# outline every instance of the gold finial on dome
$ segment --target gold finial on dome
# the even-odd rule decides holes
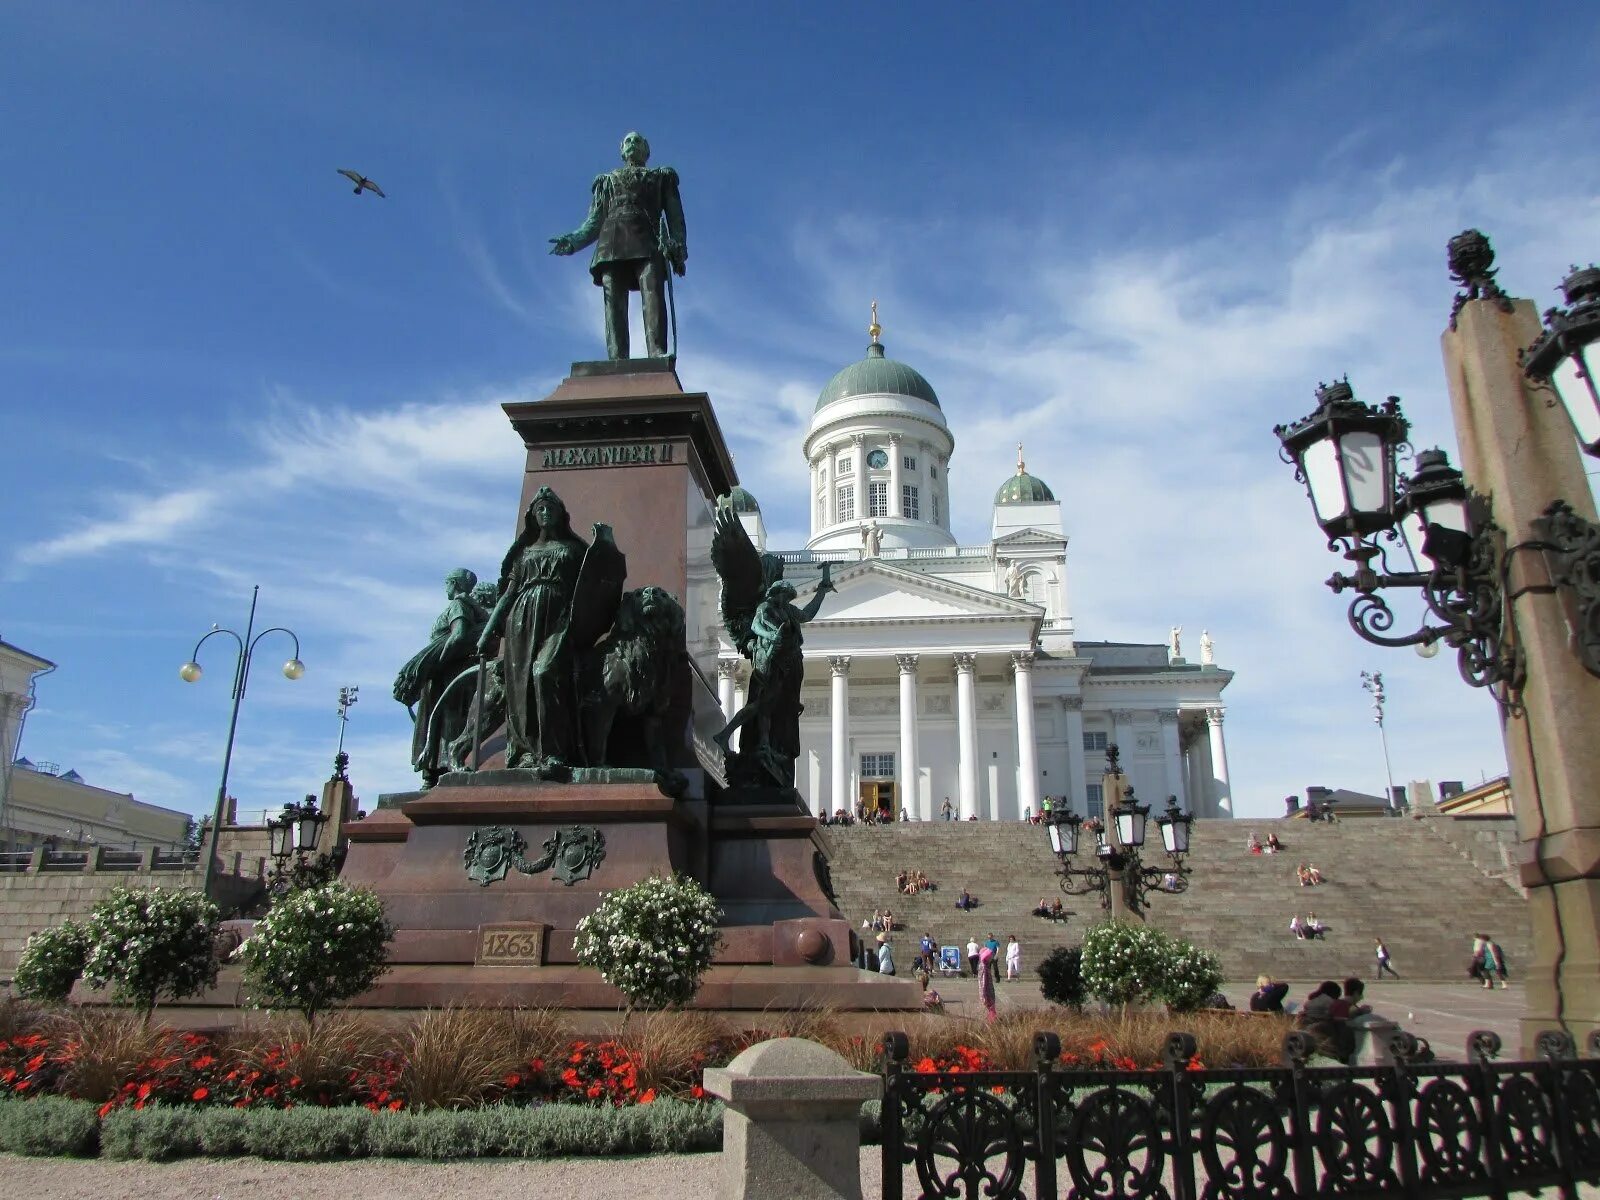
[[[880,337],[882,330],[881,326],[878,321],[877,308],[877,302],[875,298],[871,303],[871,323],[869,326],[869,334],[873,345],[879,344]]]
[[[1017,445],[1017,469],[1016,474],[1020,476],[1026,473],[1023,452],[1023,445],[1020,441]]]

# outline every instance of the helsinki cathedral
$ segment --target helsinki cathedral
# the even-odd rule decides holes
[[[996,487],[988,542],[962,546],[951,533],[949,477],[956,443],[934,388],[915,368],[887,357],[875,317],[866,357],[841,369],[822,389],[802,448],[810,475],[810,538],[803,550],[768,548],[758,499],[740,486],[730,500],[759,550],[777,549],[804,605],[827,562],[837,589],[805,631],[806,664],[796,785],[810,810],[821,816],[864,803],[897,818],[940,820],[946,800],[959,819],[1016,820],[1039,812],[1044,795],[1086,816],[1099,816],[1106,747],[1115,743],[1137,799],[1159,813],[1170,796],[1198,818],[1232,816],[1221,694],[1233,674],[1215,665],[1209,636],[1201,635],[1197,662],[1183,657],[1179,629],[1155,644],[1094,641],[1078,637],[1070,605],[1068,539],[1060,504],[1045,481],[1027,472],[1020,448],[1015,470]],[[742,706],[749,665],[724,641],[718,661],[719,700],[726,714]]]

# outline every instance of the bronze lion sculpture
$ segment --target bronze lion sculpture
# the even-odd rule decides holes
[[[619,756],[608,751],[613,729],[619,715],[633,719],[642,727],[643,748],[665,791],[676,796],[687,786],[687,780],[669,764],[663,725],[674,699],[676,669],[686,656],[684,611],[668,591],[652,585],[623,593],[615,621],[608,635],[582,656],[579,667],[578,691],[583,743],[587,761],[592,765],[614,763]]]

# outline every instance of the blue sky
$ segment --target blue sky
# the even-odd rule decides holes
[[[1547,305],[1566,266],[1600,250],[1600,103],[1588,87],[1600,22],[1591,6],[1545,4],[1537,20],[1501,5],[1164,5],[426,5],[388,2],[327,5],[17,3],[2,7],[0,190],[0,418],[8,477],[0,502],[0,637],[58,662],[24,734],[24,753],[75,767],[91,782],[193,812],[210,808],[227,725],[229,662],[210,652],[201,684],[183,685],[175,670],[211,622],[243,627],[252,583],[262,584],[261,618],[298,632],[308,673],[292,685],[275,671],[289,644],[264,641],[239,729],[233,787],[245,810],[279,806],[327,776],[339,685],[361,685],[348,739],[362,796],[408,786],[406,713],[388,697],[394,671],[426,635],[448,567],[493,568],[513,531],[521,455],[498,404],[548,392],[574,359],[601,356],[597,294],[579,263],[547,257],[546,239],[580,222],[591,175],[612,165],[621,133],[637,126],[683,178],[691,260],[678,292],[684,385],[709,392],[780,543],[803,541],[805,471],[798,444],[817,391],[863,348],[868,300],[878,298],[890,354],[915,364],[938,388],[958,443],[951,471],[957,536],[980,542],[1016,440],[1065,504],[1077,630],[1086,639],[1159,640],[1170,624],[1211,631],[1234,681],[1227,730],[1239,810],[1267,815],[1310,783],[1378,790],[1384,770],[1358,671],[1385,672],[1395,778],[1477,778],[1504,770],[1493,702],[1459,683],[1449,654],[1428,662],[1359,642],[1321,581],[1334,569],[1269,429],[1310,410],[1316,382],[1348,371],[1360,396],[1402,395],[1419,445],[1454,447],[1436,340],[1450,310],[1444,241],[1470,224],[1494,236],[1507,289]],[[353,197],[335,167],[368,173],[391,198]]]

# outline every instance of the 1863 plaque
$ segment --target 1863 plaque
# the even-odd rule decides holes
[[[478,965],[493,966],[541,966],[546,926],[538,923],[503,923],[479,926],[475,961]]]

